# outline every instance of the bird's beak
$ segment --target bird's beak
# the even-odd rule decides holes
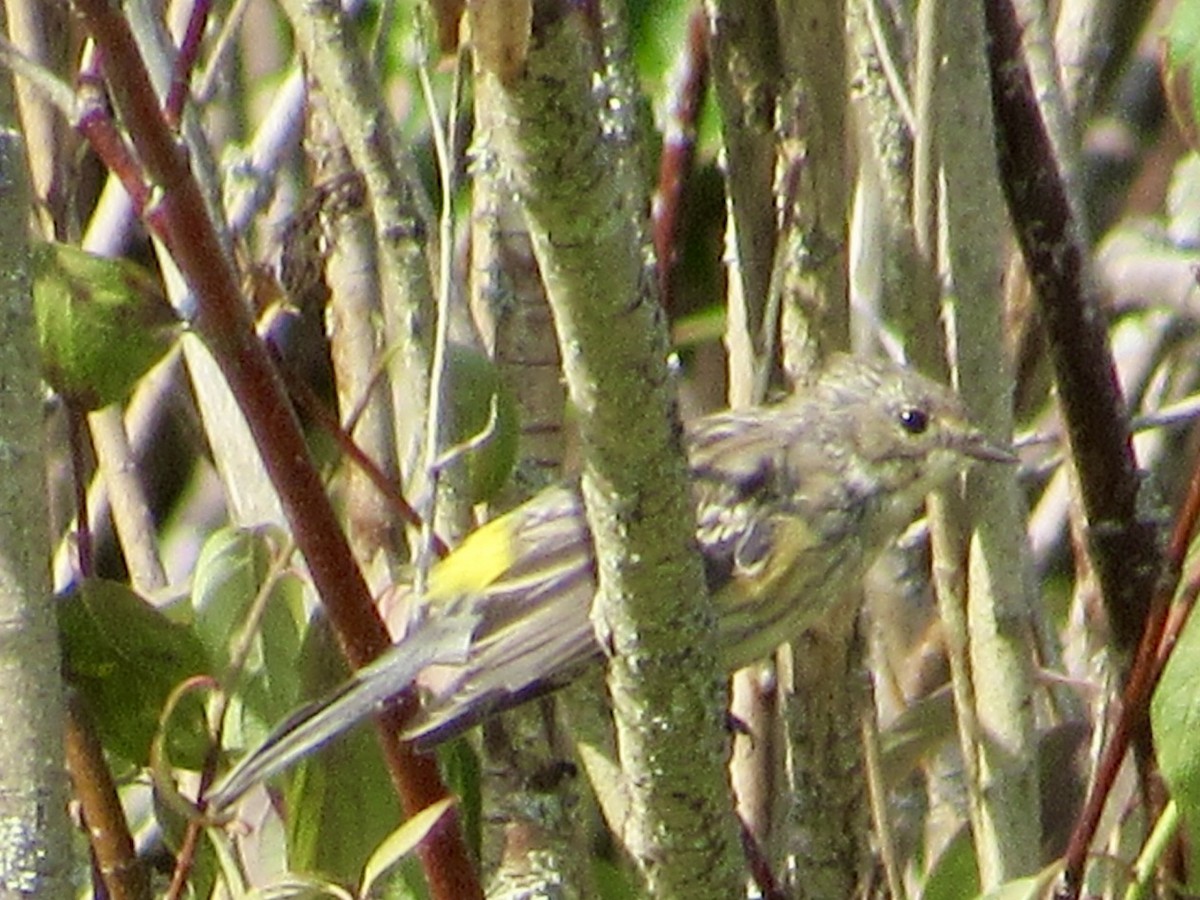
[[[1010,447],[1003,447],[991,442],[978,432],[973,432],[965,437],[958,449],[966,455],[980,461],[997,463],[1012,464],[1019,462],[1018,458]]]

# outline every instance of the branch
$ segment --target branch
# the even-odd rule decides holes
[[[609,688],[614,700],[620,750],[631,796],[628,845],[648,878],[650,895],[697,898],[736,896],[741,882],[737,835],[727,796],[722,711],[723,684],[708,634],[714,615],[694,547],[694,515],[689,496],[672,384],[665,367],[667,337],[644,252],[644,203],[629,157],[617,154],[618,123],[604,129],[593,86],[595,50],[581,36],[589,31],[570,3],[536,2],[526,64],[514,74],[486,72],[480,76],[499,83],[501,161],[513,171],[556,320],[571,400],[577,412],[585,449],[584,498],[596,546],[600,590],[592,612],[603,642],[610,647]]]
[[[162,213],[162,237],[197,299],[194,327],[211,350],[244,414],[296,540],[348,659],[357,669],[389,648],[391,643],[308,452],[304,438],[277,373],[254,331],[234,268],[222,248],[198,183],[161,111],[127,22],[106,0],[77,0],[76,5],[106,61],[105,69],[114,98],[150,182],[157,187],[156,209]],[[379,716],[380,734],[388,767],[407,814],[412,815],[447,795],[432,757],[417,755],[395,737],[404,715],[403,703]],[[457,827],[439,828],[419,850],[435,898],[458,898],[482,896]]]
[[[4,739],[0,744],[0,817],[5,823],[3,882],[6,893],[63,897],[71,894],[70,830],[66,815],[67,788],[62,767],[63,694],[55,615],[45,551],[50,546],[38,348],[30,285],[28,234],[29,191],[21,136],[0,122],[0,203],[13,213],[0,221],[0,248],[6,261],[6,276],[0,288],[0,384],[0,566],[0,695],[5,696]],[[11,79],[0,77],[0,95],[11,99]]]
[[[1153,684],[1152,663],[1164,624],[1169,582],[1154,593],[1161,568],[1154,524],[1141,516],[1138,507],[1139,481],[1126,412],[1108,344],[1095,281],[1088,272],[1085,247],[1022,54],[1022,28],[1011,3],[986,3],[989,60],[1002,182],[1032,284],[1037,294],[1089,529],[1089,546],[1117,648],[1127,652],[1141,641],[1124,698],[1123,709],[1105,752],[1098,778],[1070,841],[1063,880],[1064,896],[1077,896],[1088,849],[1110,787],[1132,736],[1147,742],[1146,702]]]
[[[1117,646],[1127,652],[1139,639],[1159,565],[1155,527],[1138,513],[1137,500],[1140,483],[1130,437],[1128,419],[1108,344],[1097,290],[1087,271],[1087,255],[1021,53],[1021,30],[1009,3],[988,3],[987,8],[988,46],[1002,185],[1043,318],[1090,531],[1090,546]]]

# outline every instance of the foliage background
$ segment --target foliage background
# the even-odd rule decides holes
[[[6,557],[50,562],[44,532],[56,535],[53,588],[33,573],[4,591],[32,603],[32,634],[57,611],[65,662],[68,765],[91,845],[50,814],[36,874],[132,896],[259,887],[445,897],[494,896],[730,896],[752,878],[763,893],[956,897],[1008,888],[1035,896],[1051,878],[1102,896],[1173,891],[1195,879],[1185,828],[1196,817],[1194,637],[1182,627],[1197,585],[1190,561],[1194,364],[1196,4],[1004,3],[978,5],[842,3],[477,3],[469,13],[474,60],[449,53],[461,10],[451,3],[218,3],[10,3],[4,109],[28,151],[5,171],[29,175],[34,236],[138,261],[154,284],[98,268],[53,301],[78,352],[42,363],[59,397],[44,414],[49,521],[4,536]],[[1021,438],[1021,473],[980,473],[943,498],[868,583],[861,627],[849,617],[734,682],[734,711],[756,738],[723,733],[712,671],[687,672],[696,715],[670,723],[656,770],[624,773],[643,792],[626,831],[601,824],[625,821],[597,679],[559,694],[570,732],[540,703],[428,757],[364,730],[322,752],[238,813],[244,830],[189,820],[170,783],[189,796],[282,716],[376,654],[389,638],[370,601],[420,563],[431,543],[396,497],[430,513],[428,458],[477,432],[497,379],[510,392],[520,431],[515,469],[479,508],[479,468],[508,470],[501,440],[439,487],[435,531],[452,544],[478,521],[607,453],[631,454],[617,472],[666,472],[650,486],[614,478],[613,495],[682,497],[663,434],[676,393],[685,415],[758,400],[847,348],[893,352],[955,384],[989,434]],[[609,301],[646,315],[628,332],[601,332],[600,355],[572,341],[564,377],[551,315],[603,313]],[[2,236],[14,273],[12,347],[34,342],[27,284],[47,281],[23,234]],[[149,370],[133,340],[159,327],[162,295],[189,327],[163,334],[166,357]],[[52,765],[32,775],[11,766],[16,790],[58,810]],[[729,740],[740,811],[757,851],[742,853],[721,768]],[[368,476],[325,425],[333,408],[383,475]],[[667,556],[687,525],[667,522],[651,542],[610,552]],[[402,814],[436,806],[448,790],[460,799],[446,817],[395,831]],[[21,421],[0,448],[29,437],[39,401],[27,384]],[[446,337],[478,354],[444,369]],[[58,661],[43,653],[33,684],[53,685]],[[53,759],[59,719],[48,715],[40,740]],[[3,356],[5,385],[31,364]],[[217,753],[205,723],[223,722]],[[177,684],[208,676],[169,702]]]

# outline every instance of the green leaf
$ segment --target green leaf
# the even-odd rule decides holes
[[[448,438],[450,445],[462,445],[473,441],[487,430],[492,414],[493,399],[495,406],[495,419],[487,439],[466,452],[467,477],[471,503],[482,503],[492,499],[505,484],[515,464],[519,435],[519,419],[514,398],[503,382],[495,365],[485,354],[464,345],[451,345],[448,349],[448,388],[450,425]]]
[[[1004,883],[982,895],[980,900],[1039,900],[1047,896],[1047,892],[1057,879],[1062,870],[1062,862],[1057,860],[1034,875],[1020,878]]]
[[[52,387],[71,403],[87,411],[125,399],[142,376],[166,353],[182,327],[153,276],[130,262],[96,256],[69,245],[48,242],[32,248],[34,278],[33,293],[44,375]]]
[[[373,728],[360,726],[334,741],[293,768],[285,792],[285,805],[289,812],[287,827],[290,868],[294,871],[318,871],[345,885],[357,882],[372,851],[396,826],[403,816],[384,765]],[[299,659],[304,698],[318,698],[347,677],[348,671],[325,619],[316,619],[308,631]]]
[[[364,868],[359,895],[364,898],[369,895],[377,880],[400,860],[410,855],[443,818],[454,804],[454,798],[446,797],[421,811],[406,821],[383,840],[371,855]]]
[[[635,0],[626,6],[630,39],[635,55],[639,76],[652,92],[657,93],[667,84],[671,69],[686,39],[686,23],[694,5],[683,0]]]
[[[482,853],[482,769],[478,753],[470,741],[464,736],[460,736],[437,747],[438,762],[448,789],[459,801],[459,817],[468,848],[479,859]]]
[[[1047,890],[1062,871],[1061,861],[1057,860],[1034,875],[1007,882],[985,893],[980,894],[978,868],[970,829],[965,826],[958,831],[939,857],[929,874],[920,895],[921,900],[960,900],[964,898],[977,898],[981,900],[1039,900],[1047,895]]]
[[[268,527],[252,529],[227,528],[216,531],[205,543],[196,564],[192,594],[197,633],[205,645],[218,671],[228,671],[234,643],[242,640],[255,603],[272,570],[273,562],[285,550],[286,540],[280,529]],[[257,728],[264,730],[289,712],[298,702],[300,684],[296,663],[307,622],[301,578],[289,571],[280,575],[271,584],[262,609],[262,616],[254,631],[243,671],[231,688],[246,710],[252,714]]]
[[[1151,703],[1151,724],[1160,770],[1189,827],[1194,828],[1200,821],[1200,617],[1191,615],[1168,661]]]
[[[1164,34],[1166,48],[1164,86],[1170,107],[1179,127],[1193,148],[1197,147],[1196,123],[1200,120],[1197,105],[1200,101],[1200,4],[1184,2],[1175,5]]]
[[[211,667],[203,646],[189,627],[175,622],[121,583],[89,578],[57,605],[66,677],[84,699],[106,748],[140,767],[148,764],[151,742],[158,726],[160,712],[175,686],[193,676],[211,674]],[[208,749],[209,739],[202,699],[194,694],[184,699],[169,723],[166,745],[173,764],[198,770]]]
[[[334,900],[353,900],[353,895],[343,887],[332,881],[320,877],[290,874],[261,887],[248,892],[245,896],[246,900],[318,900],[318,898],[334,898]]]
[[[958,900],[976,896],[979,891],[979,877],[970,830],[964,826],[955,835],[939,856],[928,875],[920,895],[923,900]]]
[[[901,785],[922,761],[945,745],[946,741],[956,736],[952,693],[947,688],[926,695],[913,703],[881,734],[881,763],[884,785],[890,789]]]

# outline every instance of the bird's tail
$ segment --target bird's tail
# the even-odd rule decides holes
[[[420,621],[414,624],[405,638],[370,664],[361,669],[329,695],[303,706],[282,722],[255,748],[248,753],[205,796],[206,810],[215,815],[228,809],[253,786],[283,771],[349,729],[414,684],[421,671],[432,665],[460,665],[465,663],[479,617],[468,609],[454,615]]]

